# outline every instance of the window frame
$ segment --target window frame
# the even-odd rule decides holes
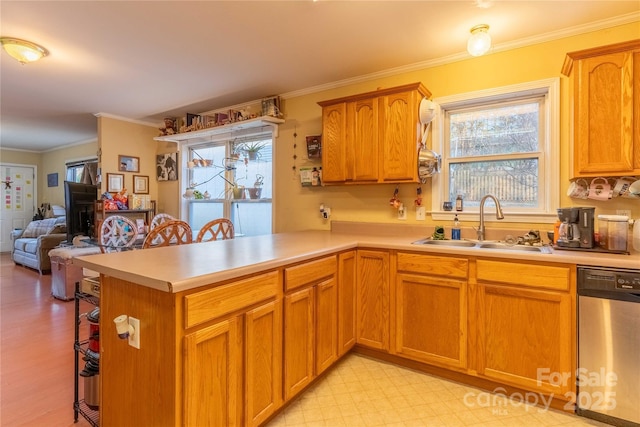
[[[272,157],[271,162],[271,170],[272,194],[271,198],[262,198],[255,200],[246,199],[242,200],[231,199],[226,196],[224,199],[216,198],[214,194],[210,200],[189,200],[182,198],[181,205],[181,217],[184,218],[191,224],[192,218],[191,206],[195,203],[200,204],[222,204],[223,217],[233,220],[232,215],[232,205],[235,203],[267,203],[271,205],[271,221],[269,234],[273,234],[275,227],[275,184],[273,180],[276,167],[275,151],[276,147],[276,135],[274,131],[265,132],[264,130],[259,132],[249,132],[227,133],[221,134],[206,141],[199,140],[181,144],[180,150],[182,161],[181,159],[180,187],[182,196],[190,181],[190,172],[186,164],[190,156],[191,150],[203,149],[207,146],[220,145],[224,145],[225,149],[225,157],[230,157],[231,153],[230,149],[234,141],[236,144],[258,140],[271,140]],[[231,178],[227,172],[222,175],[226,178]],[[212,168],[212,175],[216,174]],[[236,236],[238,236],[238,229],[236,229]],[[225,182],[225,189],[227,185]]]
[[[520,223],[524,222],[553,223],[558,219],[556,209],[559,205],[560,159],[560,113],[559,90],[560,82],[559,77],[541,80],[437,98],[433,99],[437,106],[437,114],[433,124],[433,150],[438,153],[442,153],[442,171],[432,177],[432,219],[437,220],[450,220],[454,213],[462,220],[478,220],[479,208],[465,206],[463,212],[447,212],[442,209],[443,202],[448,201],[449,165],[449,155],[447,151],[448,122],[445,118],[448,111],[467,107],[474,108],[530,98],[545,98],[539,115],[544,122],[541,131],[540,158],[539,195],[540,207],[534,211],[530,209],[520,210],[514,207],[504,208],[505,216],[503,223]],[[496,221],[495,216],[487,215],[485,221]],[[495,208],[487,206],[486,212],[491,212]],[[478,156],[478,161],[491,159]]]

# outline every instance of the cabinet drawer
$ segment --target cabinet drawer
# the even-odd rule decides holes
[[[337,273],[337,260],[336,256],[332,256],[320,259],[285,269],[285,292],[320,280],[321,279]]]
[[[276,296],[280,287],[278,271],[268,273],[234,282],[204,291],[185,296],[185,320],[186,328],[199,324]]]
[[[397,254],[397,267],[398,271],[404,271],[424,274],[439,275],[458,278],[467,278],[468,270],[468,260],[463,258],[448,257],[424,255],[423,254],[405,253],[401,252]]]
[[[516,284],[538,288],[542,288],[560,290],[568,290],[571,278],[571,268],[567,266],[557,266],[510,262],[506,262],[483,260],[477,260],[477,277],[478,281],[488,281],[501,283]]]

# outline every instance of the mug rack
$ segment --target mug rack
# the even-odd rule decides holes
[[[640,199],[640,188],[636,189],[640,182],[639,177],[625,176],[619,177],[607,177],[577,178],[571,182],[567,191],[568,196],[575,199],[587,199],[603,201],[607,201],[619,197],[634,199]]]

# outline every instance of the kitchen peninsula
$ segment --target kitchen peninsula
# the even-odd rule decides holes
[[[372,228],[347,226],[349,233],[321,231],[276,234],[205,243],[78,257],[74,263],[101,273],[101,367],[100,424],[124,426],[261,425],[353,347],[374,356],[428,370],[491,389],[498,385],[556,396],[558,407],[567,401],[571,386],[536,382],[535,368],[541,366],[559,372],[575,372],[575,277],[577,264],[638,268],[640,255],[608,255],[557,251],[550,254],[457,247],[436,247],[410,244],[429,233],[417,231],[372,233]],[[123,314],[140,319],[140,350],[117,337],[113,318]],[[528,359],[513,357],[513,348],[528,352]],[[484,334],[485,325],[492,326],[492,335]],[[521,308],[516,314],[509,306]]]

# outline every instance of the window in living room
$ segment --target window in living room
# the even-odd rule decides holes
[[[188,150],[188,186],[193,189],[194,196],[187,201],[188,211],[188,220],[195,233],[210,220],[222,217],[231,219],[234,225],[236,236],[248,236],[272,233],[272,137],[268,134],[191,146]]]
[[[70,161],[66,163],[66,181],[95,185],[97,182],[97,176],[98,162],[96,158],[82,160]]]

